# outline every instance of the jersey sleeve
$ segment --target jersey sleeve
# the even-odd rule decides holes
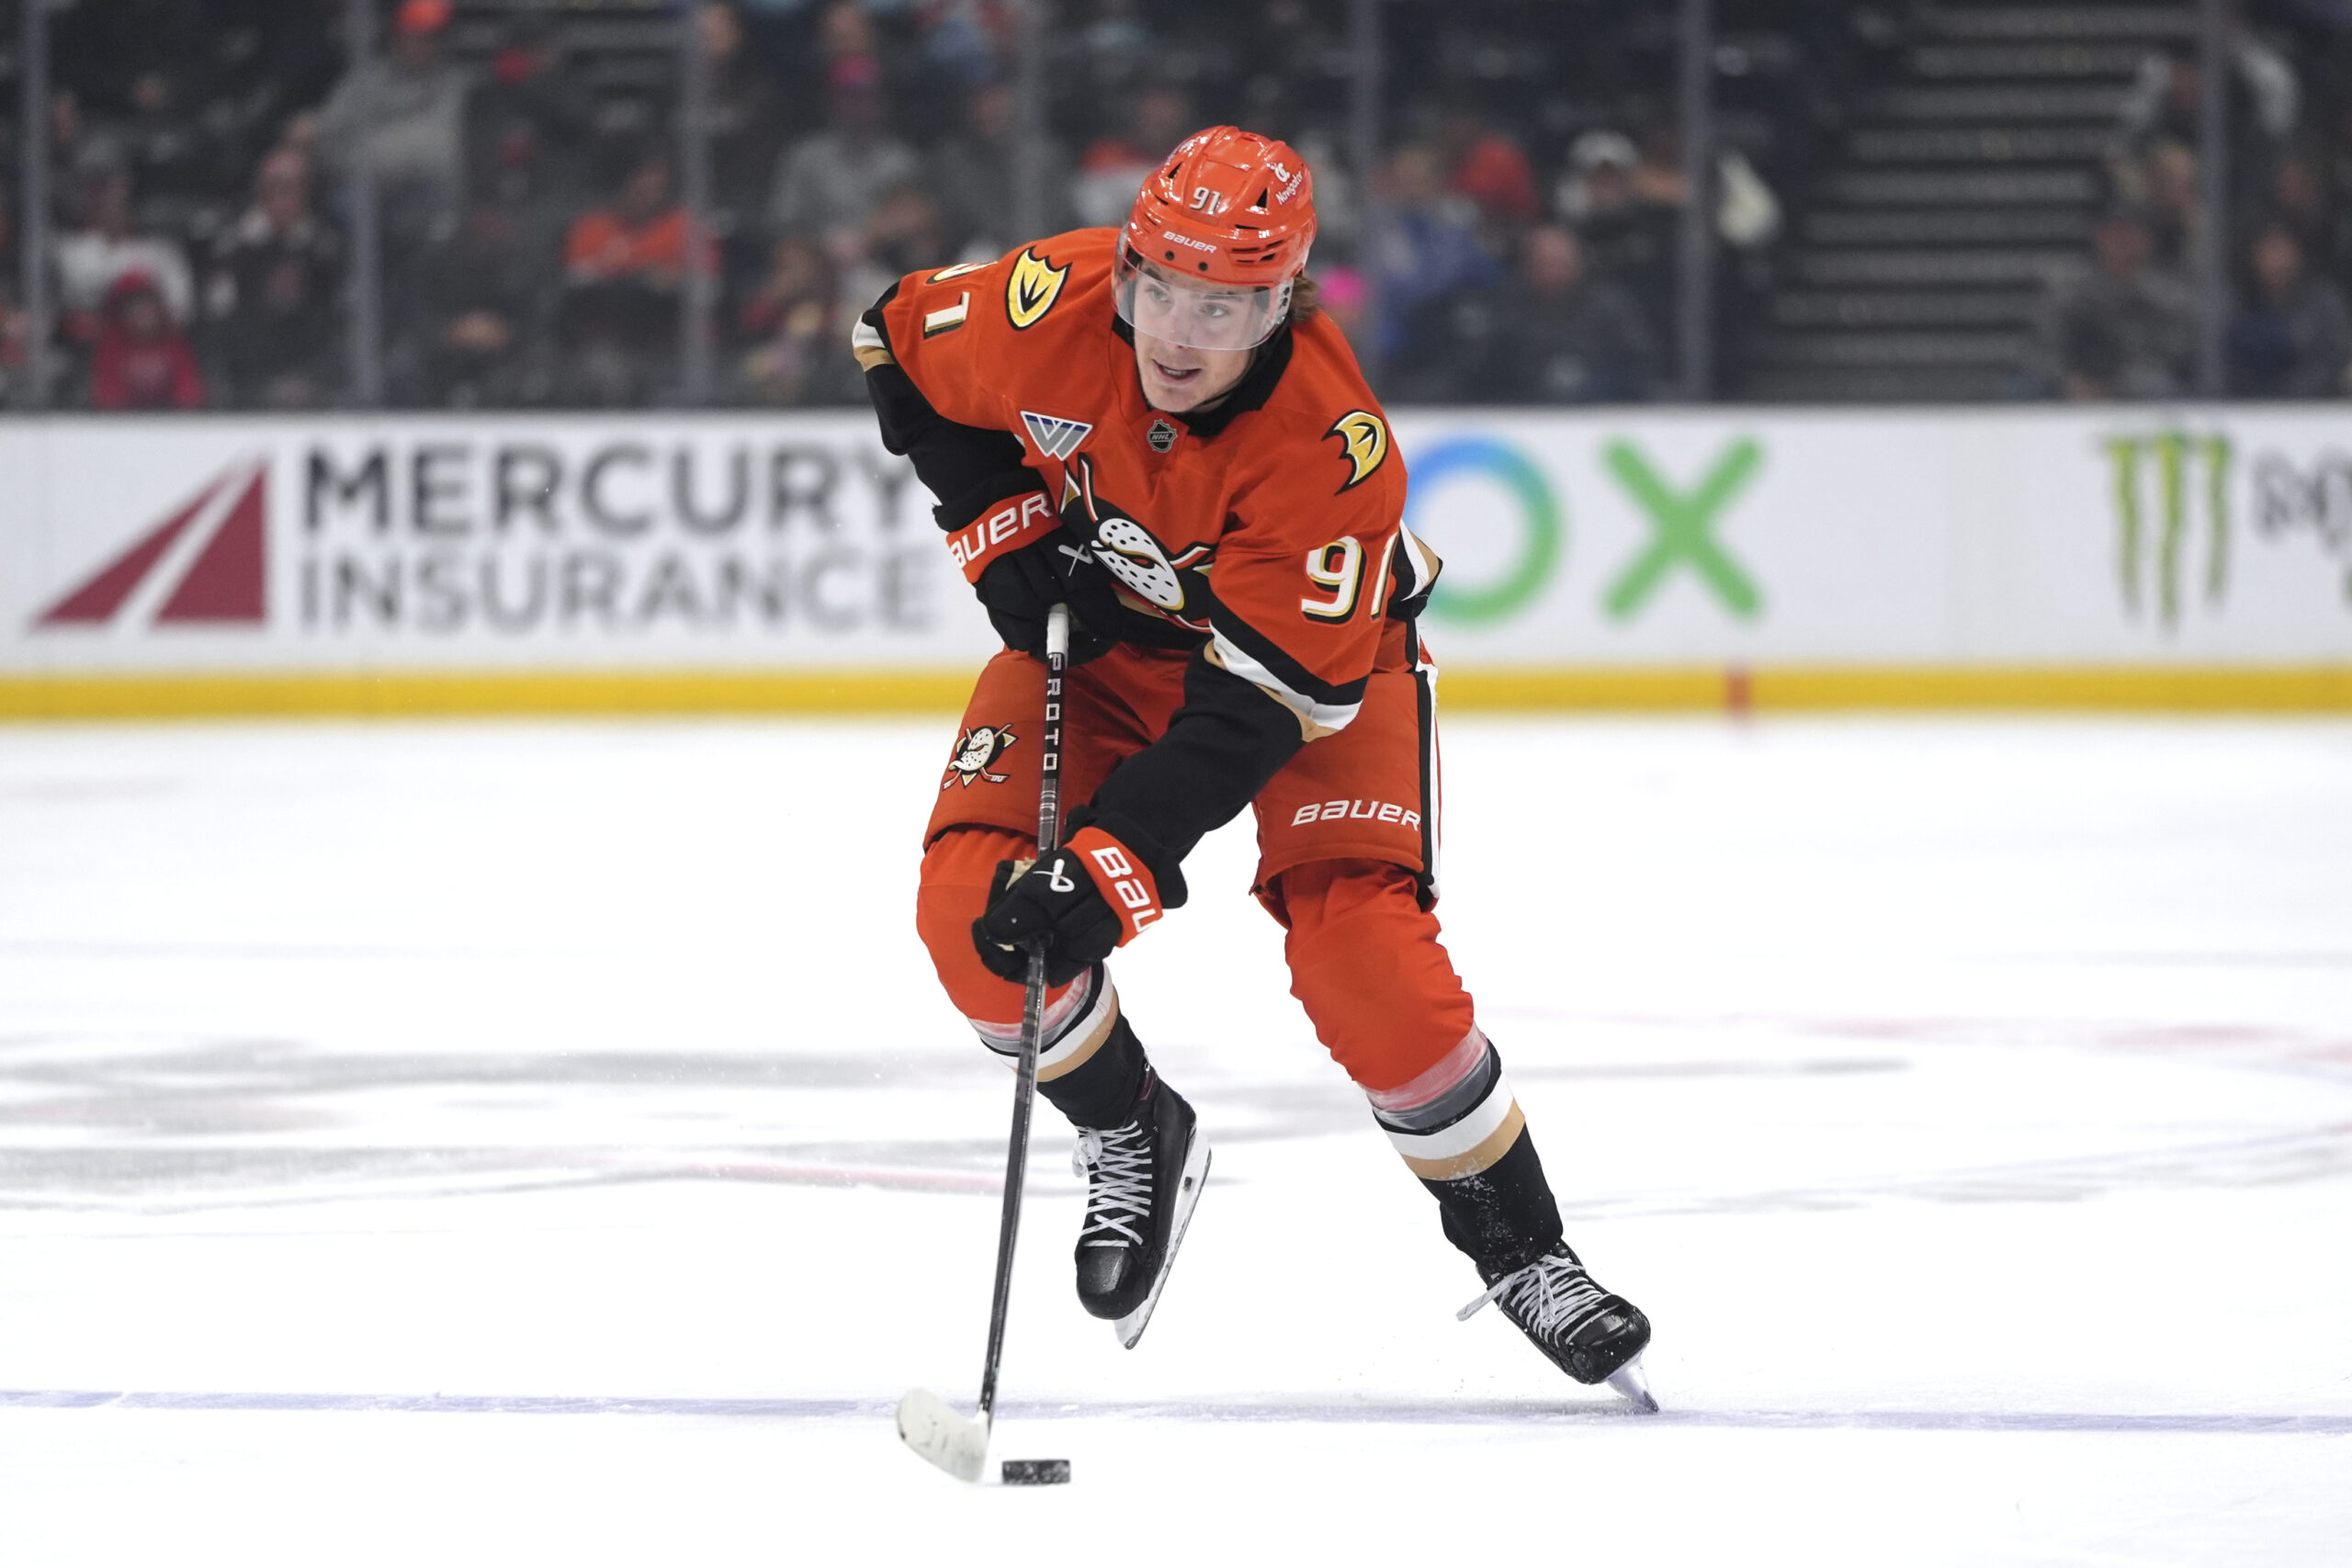
[[[1405,486],[1403,464],[1390,454],[1385,420],[1368,411],[1351,411],[1317,446],[1295,437],[1234,499],[1234,516],[1221,540],[1212,570],[1209,660],[1270,694],[1293,714],[1306,741],[1342,729],[1356,716],[1391,608],[1419,607],[1396,592]]]
[[[891,287],[860,319],[851,337],[888,450],[911,459],[919,478],[937,501],[933,514],[943,532],[955,536],[1002,501],[1040,488],[1038,475],[1025,466],[1023,446],[1004,421],[1001,400],[981,382],[977,302],[996,283],[1001,264],[909,276]]]

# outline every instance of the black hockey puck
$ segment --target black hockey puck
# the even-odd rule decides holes
[[[1001,1463],[1001,1481],[1004,1485],[1046,1485],[1069,1483],[1071,1473],[1070,1461],[1066,1459],[1007,1459]]]

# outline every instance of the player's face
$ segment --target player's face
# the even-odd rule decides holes
[[[1231,391],[1248,371],[1253,355],[1250,349],[1225,350],[1187,347],[1150,336],[1138,326],[1135,333],[1135,348],[1139,378],[1147,403],[1157,411],[1180,414],[1194,411]]]
[[[1140,381],[1148,403],[1158,411],[1181,413],[1196,410],[1230,391],[1248,371],[1252,351],[1280,325],[1289,289],[1225,286],[1204,279],[1181,277],[1123,249],[1117,264],[1115,295],[1119,314],[1133,331]]]

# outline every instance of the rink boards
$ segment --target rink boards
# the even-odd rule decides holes
[[[942,547],[921,487],[855,412],[781,415],[88,419],[15,420],[0,436],[0,716],[290,712],[861,711],[952,707],[993,639]],[[1448,563],[1425,625],[1453,705],[1555,707],[1936,707],[2352,708],[2352,423],[2337,407],[2062,410],[1412,412],[1396,415],[1393,453],[1413,470],[1408,522]],[[1353,475],[1347,439],[1335,432],[1319,455],[1338,489]]]

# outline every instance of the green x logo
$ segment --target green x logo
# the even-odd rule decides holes
[[[1757,586],[1713,537],[1713,529],[1724,508],[1760,465],[1762,453],[1755,440],[1744,438],[1733,443],[1692,492],[1678,495],[1629,442],[1612,441],[1603,449],[1606,467],[1651,521],[1654,531],[1650,542],[1609,590],[1603,604],[1611,620],[1627,621],[1649,600],[1678,562],[1687,564],[1736,617],[1754,618],[1763,603]]]

